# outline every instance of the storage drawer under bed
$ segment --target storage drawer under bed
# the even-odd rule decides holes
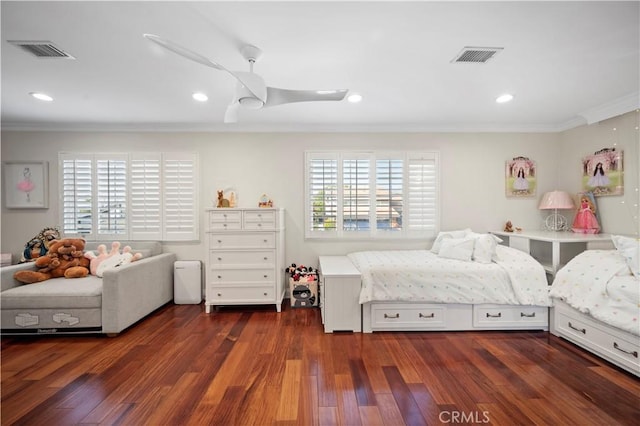
[[[538,326],[547,328],[549,323],[548,308],[539,306],[513,305],[473,305],[473,325],[477,327],[514,326],[512,327],[529,326],[533,327]]]

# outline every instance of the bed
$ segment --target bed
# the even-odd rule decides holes
[[[361,273],[361,288],[359,301],[362,306],[363,332],[399,330],[503,330],[532,329],[548,330],[549,287],[543,267],[528,254],[506,246],[498,245],[499,239],[491,234],[475,234],[469,230],[454,234],[440,233],[431,250],[414,250],[362,251],[348,254],[348,258]]]
[[[553,306],[550,327],[551,333],[574,343],[640,377],[640,282],[638,268],[638,240],[624,237],[612,236],[616,250],[587,250],[574,258],[558,272],[553,282],[550,293]]]

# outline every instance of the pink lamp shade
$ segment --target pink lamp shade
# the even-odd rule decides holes
[[[569,193],[562,191],[552,191],[544,194],[541,200],[539,205],[539,209],[543,210],[548,209],[574,209],[575,205],[572,197]]]

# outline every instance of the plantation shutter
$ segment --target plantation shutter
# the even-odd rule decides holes
[[[343,231],[369,231],[372,217],[371,216],[371,167],[369,158],[345,158],[342,162],[343,215]]]
[[[81,236],[85,238],[89,238],[93,237],[92,227],[94,221],[92,203],[93,198],[92,185],[92,155],[78,156],[73,156],[62,154],[59,156],[60,182],[60,196],[61,200],[60,204],[62,227],[63,234]]]
[[[309,155],[305,164],[307,170],[305,174],[306,180],[306,215],[308,219],[307,236],[312,233],[325,234],[333,234],[337,231],[338,209],[338,163],[335,155],[316,154],[314,155]]]
[[[438,196],[439,190],[438,167],[438,157],[437,153],[426,153],[426,154],[408,157],[408,223],[404,225],[411,231],[420,231],[429,236],[435,236],[438,226],[439,221],[438,212]]]
[[[381,160],[376,160],[376,226],[377,230],[392,231],[402,231],[404,167],[404,162],[400,159],[383,159]]]
[[[127,216],[127,160],[126,155],[103,154],[95,156],[96,180],[97,188],[94,207],[98,238],[120,239],[128,235]]]
[[[130,230],[132,239],[141,240],[162,240],[163,236],[162,227],[162,216],[161,169],[161,153],[145,153],[143,154],[131,154],[130,169]]]
[[[163,160],[163,203],[164,209],[163,232],[163,240],[174,241],[194,240],[198,238],[198,220],[196,199],[197,189],[197,159],[196,154],[188,153],[165,153]]]

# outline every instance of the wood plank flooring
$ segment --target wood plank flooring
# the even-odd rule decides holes
[[[283,305],[283,313],[276,313],[274,306],[225,308],[207,315],[202,306],[169,304],[117,337],[61,336],[3,337],[1,348],[1,425],[74,425],[79,424],[134,425],[389,425],[482,424],[507,425],[638,425],[640,421],[640,380],[546,332],[500,332],[324,333],[318,309],[292,309]]]

